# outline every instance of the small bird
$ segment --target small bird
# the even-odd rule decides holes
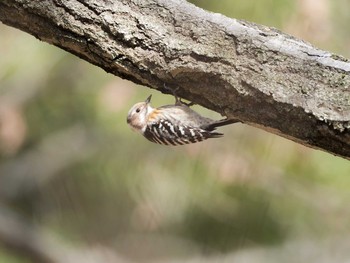
[[[232,119],[213,120],[202,116],[190,108],[189,105],[184,103],[174,94],[176,100],[174,105],[167,105],[156,108],[151,107],[150,103],[152,95],[151,95],[143,102],[136,103],[130,110],[127,117],[127,122],[131,127],[134,130],[142,134],[147,139],[152,142],[164,145],[181,145],[195,143],[211,138],[223,137],[222,133],[215,132],[215,128],[222,126],[238,122],[238,120]]]

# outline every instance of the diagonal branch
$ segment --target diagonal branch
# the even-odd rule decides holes
[[[4,23],[27,32],[42,40],[64,49],[116,75],[161,91],[167,93],[163,88],[164,83],[174,87],[180,86],[178,94],[183,97],[231,118],[237,118],[248,124],[259,127],[305,145],[323,150],[350,159],[350,64],[348,60],[339,56],[317,49],[309,44],[282,33],[274,29],[225,17],[219,14],[209,13],[182,0],[133,0],[109,1],[87,0],[45,0],[41,1],[21,0],[1,0],[0,5],[0,20]]]
[[[39,227],[28,222],[27,218],[22,217],[21,215],[13,211],[0,201],[0,245],[12,251],[22,255],[31,262],[42,263],[74,263],[78,262],[93,263],[101,262],[108,263],[127,263],[130,261],[123,258],[113,250],[107,247],[101,246],[80,247],[76,246],[73,248],[65,244],[43,228]]]

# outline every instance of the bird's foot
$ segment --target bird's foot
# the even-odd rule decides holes
[[[175,98],[175,105],[187,105],[185,106],[190,107],[196,104],[193,102],[188,102],[190,103],[183,102],[181,98],[178,97],[176,93],[179,89],[179,87],[178,87],[174,89],[169,87],[164,83],[164,89],[165,89],[171,92]]]

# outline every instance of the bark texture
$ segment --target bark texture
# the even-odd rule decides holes
[[[182,0],[122,0],[118,1],[80,0],[0,0],[0,20],[4,23],[30,33],[39,39],[64,49],[116,75],[158,90],[165,93],[170,93],[162,87],[164,83],[171,87],[179,87],[178,94],[182,97],[220,113],[230,118],[237,118],[245,123],[256,126],[308,146],[324,150],[336,155],[350,159],[350,64],[347,59],[316,48],[309,44],[271,28],[243,21],[228,18],[220,14],[209,13]]]

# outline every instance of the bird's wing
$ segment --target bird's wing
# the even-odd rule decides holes
[[[168,145],[180,145],[194,143],[202,141],[211,138],[221,137],[223,134],[215,132],[208,131],[197,127],[192,127],[184,125],[175,125],[171,122],[165,119],[162,119],[157,122],[152,123],[148,125],[144,135],[148,140],[161,144]]]

